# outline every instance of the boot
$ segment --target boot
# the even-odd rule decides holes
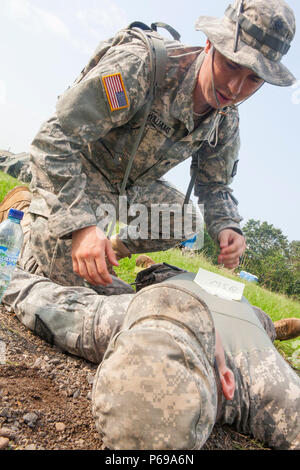
[[[30,191],[27,186],[18,186],[7,193],[7,194],[0,205],[0,223],[6,219],[7,219],[8,215],[10,209],[16,209],[22,211],[29,207],[30,203],[31,203],[32,195]]]
[[[120,259],[127,258],[125,257],[131,258],[131,253],[125,245],[120,239],[118,235],[115,235],[110,238],[110,239],[112,246],[113,249],[115,253],[116,257],[119,262]]]
[[[285,340],[289,340],[297,337],[300,336],[300,319],[296,318],[286,318],[275,322],[274,324],[276,332],[276,340],[280,340],[281,341]]]
[[[144,269],[148,268],[153,265],[157,263],[148,256],[146,255],[140,255],[136,260],[136,265],[137,267],[146,268]]]

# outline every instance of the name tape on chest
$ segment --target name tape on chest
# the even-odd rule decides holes
[[[164,123],[162,119],[154,112],[153,111],[149,113],[148,120],[156,129],[160,131],[168,137],[171,137],[174,132],[174,129],[169,126],[168,124]]]
[[[129,107],[129,103],[121,73],[117,73],[115,74],[109,75],[102,77],[102,79],[111,111],[115,111]]]

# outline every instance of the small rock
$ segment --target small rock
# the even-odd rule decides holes
[[[38,358],[33,365],[33,367],[39,368],[43,364],[43,360],[42,358]]]
[[[47,363],[45,365],[44,363],[41,367],[41,370],[44,372],[48,372],[52,371],[52,365]]]
[[[92,400],[92,392],[88,392],[87,394],[87,398],[88,400]]]
[[[10,418],[11,418],[12,415],[10,410],[8,409],[10,408],[4,408],[0,414],[1,417]]]
[[[23,416],[23,419],[26,424],[31,428],[34,428],[38,419],[38,416],[34,413],[27,413],[27,414]]]
[[[82,439],[78,439],[80,440],[75,441],[75,445],[77,445],[79,447],[83,447],[85,445],[85,441]]]
[[[35,451],[36,449],[36,445],[34,444],[30,444],[28,445],[23,449],[26,450],[31,451]]]
[[[0,450],[3,450],[7,448],[9,444],[9,439],[5,437],[0,437]]]
[[[11,429],[4,427],[3,426],[0,430],[0,436],[6,438],[11,439],[15,439],[15,432]]]
[[[55,425],[56,431],[60,432],[64,432],[66,427],[64,423],[57,422]]]
[[[54,365],[56,365],[60,364],[60,360],[56,358],[54,358],[49,361],[49,362]]]
[[[73,398],[75,398],[75,399],[79,397],[80,393],[80,389],[77,389],[73,394]]]
[[[90,374],[87,376],[87,380],[90,385],[93,384],[94,380],[94,378],[95,376]]]

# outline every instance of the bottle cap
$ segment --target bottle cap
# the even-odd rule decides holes
[[[8,216],[11,217],[21,220],[22,220],[24,216],[24,212],[14,209],[10,209],[9,212]]]

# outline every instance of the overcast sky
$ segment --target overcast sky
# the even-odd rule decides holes
[[[0,61],[1,65],[0,86],[0,148],[9,149],[15,153],[27,151],[42,122],[49,118],[54,111],[57,98],[74,80],[86,63],[100,40],[113,36],[117,31],[136,19],[145,22],[163,21],[171,25],[180,32],[184,43],[195,45],[204,45],[205,37],[194,29],[195,20],[201,15],[222,16],[230,0],[212,0],[204,2],[193,0],[125,0],[0,0]],[[300,35],[298,31],[292,47],[283,61],[299,81],[294,87],[284,88],[265,85],[257,94],[240,107],[242,145],[238,172],[233,185],[235,195],[239,201],[239,209],[245,223],[250,218],[267,222],[282,230],[289,240],[300,240],[299,202],[300,198],[300,152],[298,139],[300,132]],[[185,193],[189,182],[189,160],[171,171],[167,178]],[[287,0],[295,12],[296,20],[300,21],[300,0]]]

